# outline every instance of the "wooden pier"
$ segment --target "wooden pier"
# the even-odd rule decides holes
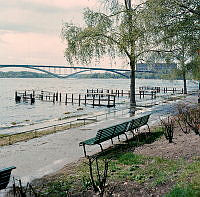
[[[83,105],[102,106],[111,107],[115,107],[116,105],[116,100],[117,98],[119,102],[121,98],[129,98],[130,96],[130,91],[125,90],[93,89],[87,89],[86,94],[69,93],[53,92],[41,90],[40,91],[36,90],[30,90],[16,91],[15,94],[15,100],[16,102],[27,101],[25,102],[30,101],[31,104],[34,104],[36,100],[44,101],[48,102],[57,103],[63,103],[66,105],[70,104],[75,105],[75,104],[79,106]],[[156,99],[158,95],[159,96],[170,93],[174,94],[178,93],[179,94],[183,94],[183,89],[172,88],[166,87],[160,88],[162,87],[156,87],[144,86],[139,88],[137,91],[139,92],[134,95],[138,96],[137,99],[152,99],[150,100]]]
[[[22,91],[16,91],[15,94],[15,101],[18,102],[23,101],[29,101],[30,99],[30,103],[33,104],[35,103],[35,100],[37,100],[55,103],[64,103],[65,105],[72,104],[72,105],[77,104],[78,106],[85,105],[99,106],[114,107],[115,107],[116,104],[115,99],[115,95],[109,94],[103,94],[99,93],[98,96],[94,94],[93,94],[89,96],[86,94],[85,94],[63,93],[59,92],[39,91],[29,90],[26,90]]]

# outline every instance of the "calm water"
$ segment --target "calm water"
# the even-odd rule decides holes
[[[130,84],[130,80],[126,79],[58,79],[51,79],[0,79],[0,130],[5,130],[12,126],[12,127],[35,124],[47,121],[57,120],[61,118],[65,117],[66,112],[70,112],[70,114],[87,113],[103,110],[109,110],[103,107],[95,107],[94,109],[90,106],[81,106],[84,110],[81,112],[77,110],[79,108],[78,105],[74,105],[54,104],[50,102],[46,102],[36,101],[34,105],[30,105],[30,103],[15,103],[14,95],[16,90],[23,90],[28,89],[54,91],[52,92],[73,93],[86,93],[86,89],[98,88],[111,89],[115,90],[118,89],[122,89],[128,91]],[[162,80],[142,79],[136,79],[137,88],[140,86],[150,86],[173,87],[182,88],[184,82],[175,80],[175,81]],[[198,89],[197,85],[192,82],[188,82],[188,89]],[[128,97],[126,100],[124,97],[124,100],[128,101]]]

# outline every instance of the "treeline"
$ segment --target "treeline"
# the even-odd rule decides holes
[[[54,77],[48,74],[39,73],[23,71],[18,72],[10,71],[8,72],[0,72],[0,78],[52,78]],[[106,73],[97,73],[83,74],[79,74],[72,77],[70,78],[76,78],[80,79],[89,78],[108,79],[126,79],[127,77],[121,75],[108,72],[104,72]],[[136,72],[136,78],[147,79],[170,79],[170,76],[166,74],[154,73],[142,73]],[[127,72],[123,74],[127,76],[130,78],[130,74],[131,73]],[[181,77],[175,76],[174,75],[173,79],[181,79]],[[192,77],[187,77],[190,78]]]
[[[0,78],[52,78],[52,76],[47,74],[39,73],[32,72],[22,71],[17,72],[11,71],[7,72],[0,72]]]
[[[122,78],[126,79],[127,77],[117,74],[115,74],[108,72],[104,72],[106,73],[97,73],[87,74],[83,74],[75,75],[74,78],[82,78],[80,79],[87,78],[92,78],[109,79],[107,78],[120,79]],[[167,73],[163,74],[157,73],[146,73],[136,72],[136,78],[149,79],[169,79],[169,75]],[[123,74],[127,76],[130,78],[130,74],[131,73],[127,72]],[[180,77],[175,77],[172,79],[180,79]]]

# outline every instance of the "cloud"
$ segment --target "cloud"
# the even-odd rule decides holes
[[[85,7],[95,5],[95,1],[81,0],[83,1],[73,0],[15,0],[10,0],[4,1],[0,0],[1,4],[0,10],[1,14],[0,21],[0,30],[5,30],[23,32],[27,32],[50,33],[54,34],[61,30],[62,21],[73,21],[76,23],[82,23],[82,12]]]

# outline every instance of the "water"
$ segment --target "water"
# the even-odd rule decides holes
[[[52,92],[73,93],[86,93],[86,89],[100,88],[106,89],[110,89],[117,90],[115,89],[124,90],[127,92],[130,86],[130,79],[55,79],[57,78],[49,79],[12,79],[0,79],[0,132],[10,130],[14,130],[17,128],[27,125],[35,125],[46,122],[48,125],[48,122],[57,121],[62,118],[66,117],[66,114],[69,113],[72,115],[94,113],[98,111],[104,111],[110,110],[104,107],[98,107],[92,108],[92,106],[80,106],[84,109],[82,111],[78,111],[78,105],[71,106],[71,104],[67,105],[61,104],[54,104],[50,102],[46,102],[36,101],[34,105],[30,105],[30,103],[25,103],[23,102],[19,103],[15,103],[14,95],[16,90],[23,90],[28,89],[52,91]],[[140,86],[147,86],[174,87],[179,88],[179,89],[183,87],[183,82],[179,80],[170,81],[168,80],[140,79],[136,79],[136,89]],[[198,88],[198,85],[188,81],[188,89]],[[123,98],[123,102],[128,102],[128,98]],[[118,104],[116,107],[119,108]]]

